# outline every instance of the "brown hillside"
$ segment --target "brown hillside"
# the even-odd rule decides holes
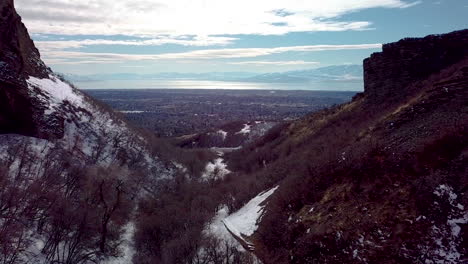
[[[444,35],[432,36],[421,39],[406,39],[396,43],[385,45],[382,53],[374,54],[364,62],[365,76],[365,92],[355,97],[352,102],[313,114],[282,129],[274,130],[261,141],[231,155],[231,166],[263,182],[266,187],[279,181],[280,187],[271,200],[254,239],[257,245],[256,252],[265,263],[459,263],[468,256],[466,247],[468,214],[465,209],[468,205],[468,172],[467,168],[468,140],[468,29]]]

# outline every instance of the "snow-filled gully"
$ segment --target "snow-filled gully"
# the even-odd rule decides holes
[[[226,213],[227,207],[222,207],[206,230],[206,232],[222,240],[233,240],[229,237],[233,237],[244,248],[250,251],[254,251],[254,246],[248,239],[248,237],[252,236],[258,228],[258,225],[264,213],[265,201],[276,191],[279,186],[277,186],[261,193],[252,199],[239,210],[229,215]]]

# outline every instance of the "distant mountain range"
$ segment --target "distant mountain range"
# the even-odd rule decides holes
[[[361,81],[363,76],[362,65],[334,65],[336,66],[331,66],[313,69],[294,71],[283,72],[277,73],[270,73],[258,75],[251,77],[243,79],[243,81],[254,82],[258,82],[271,83],[275,82],[284,83],[299,83],[315,81]]]
[[[147,74],[121,73],[109,74],[78,75],[72,74],[63,74],[68,80],[78,82],[96,81],[117,80],[159,80],[157,79],[166,80],[221,80],[231,81],[234,80],[239,80],[254,77],[257,73],[239,72],[219,72],[197,73],[189,73],[167,72],[161,72],[163,73]]]
[[[167,72],[151,74],[139,74],[127,73],[105,74],[82,75],[66,74],[62,74],[69,80],[75,82],[83,82],[115,80],[169,80],[173,79],[178,80],[200,80],[223,81],[251,82],[268,83],[305,83],[315,81],[362,81],[362,65],[336,65],[321,68],[293,71],[260,74],[249,72],[218,72],[196,73],[187,73]]]

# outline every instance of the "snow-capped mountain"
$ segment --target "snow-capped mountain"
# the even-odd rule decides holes
[[[331,66],[313,69],[293,71],[273,73],[262,74],[247,78],[244,78],[243,81],[253,82],[272,83],[302,83],[322,81],[348,81],[346,82],[355,81],[362,81],[363,72],[362,71],[362,65],[335,65]]]
[[[64,74],[66,78],[72,81],[81,82],[114,80],[183,80],[200,80],[223,81],[248,82],[273,83],[277,82],[282,83],[291,83],[317,81],[361,81],[363,73],[362,70],[362,65],[334,65],[332,66],[323,67],[311,69],[281,72],[276,72],[260,74],[253,72],[217,72],[195,73],[190,73],[164,72],[152,74],[136,74],[132,73],[110,74],[79,75],[69,74]]]

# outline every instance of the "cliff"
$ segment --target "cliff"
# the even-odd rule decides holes
[[[460,61],[468,55],[468,29],[441,35],[432,35],[422,38],[406,38],[394,43],[384,44],[382,52],[372,54],[371,57],[364,60],[364,89],[366,95],[376,101],[394,100],[413,91],[408,91],[408,85],[414,82],[422,80],[439,71],[453,64]]]
[[[60,116],[52,115],[46,118],[44,114],[46,107],[37,97],[32,95],[27,83],[28,77],[46,78],[53,72],[44,64],[40,58],[40,54],[30,37],[27,30],[20,17],[15,10],[13,0],[5,0],[0,3],[0,134],[14,133],[18,134],[43,138],[62,138],[64,127],[63,120]]]
[[[255,245],[255,253],[266,263],[380,263],[385,264],[408,263],[464,263],[468,256],[468,250],[465,245],[468,238],[468,166],[468,48],[468,29],[447,34],[402,40],[383,46],[383,52],[374,54],[364,62],[365,92],[354,98],[351,102],[312,114],[302,119],[274,129],[260,140],[226,156],[230,170],[237,171],[236,178],[256,184],[258,193],[279,184],[278,190],[270,197],[257,232],[247,240]]]
[[[31,39],[25,26],[22,22],[21,17],[16,12],[14,8],[13,0],[7,0],[0,3],[0,51],[1,49],[0,59],[5,65],[2,67],[7,69],[0,72],[1,76],[8,78],[9,77],[18,75],[31,76],[42,78],[48,77],[50,71],[41,60],[39,52]],[[4,76],[6,72],[8,75]]]

